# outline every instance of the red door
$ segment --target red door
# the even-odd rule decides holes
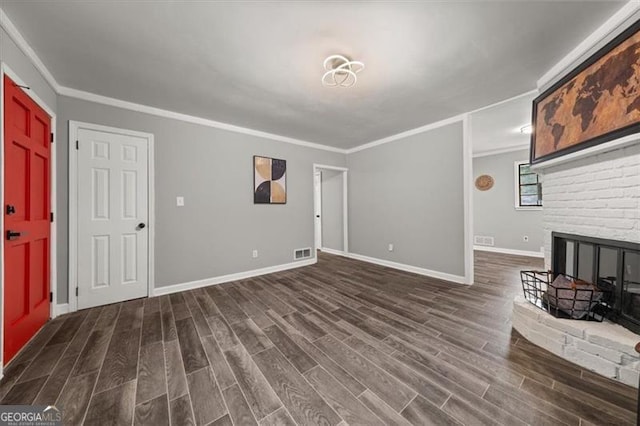
[[[50,135],[51,118],[19,87],[5,75],[4,82],[4,166],[4,228],[2,237],[4,241],[4,340],[3,362],[5,366],[50,317],[49,289],[50,285],[50,159],[51,150]]]

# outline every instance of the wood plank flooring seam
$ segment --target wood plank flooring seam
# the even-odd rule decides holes
[[[296,343],[294,342],[300,349],[300,350],[308,356],[313,359],[313,354],[308,353],[308,351],[301,347]],[[353,394],[353,392],[350,393],[353,395],[357,398],[368,389],[363,384],[363,390],[357,395]],[[285,331],[287,330],[282,330],[278,324],[273,324],[276,328],[280,329],[280,331],[286,335],[288,335],[289,334]],[[334,376],[335,379],[339,381],[339,378],[335,377],[330,371],[326,371],[331,375]],[[322,351],[316,346],[313,347],[315,347],[317,351]],[[304,335],[300,337],[304,339]],[[321,366],[318,362],[317,366]],[[309,342],[312,344],[313,345],[313,342]],[[350,391],[348,388],[346,390]],[[326,353],[325,356],[327,356]],[[314,368],[316,367],[311,367]],[[304,373],[303,376],[304,378]]]
[[[402,413],[402,411],[412,403],[419,395],[417,392],[416,395],[407,402],[398,412],[398,414]],[[442,405],[443,406],[448,400],[450,396],[449,396]],[[441,406],[440,408],[442,408]]]
[[[58,398],[59,398],[62,391],[67,384],[77,364],[80,360],[80,356],[88,343],[92,332],[95,330],[97,322],[100,314],[99,313],[89,331],[86,339],[80,350],[76,356],[76,358],[67,375],[65,381],[60,388],[60,392],[58,394]],[[70,340],[68,345],[65,351],[52,371],[54,371],[57,366],[63,360],[65,352],[68,347],[74,340]],[[84,321],[88,321],[88,316],[87,314]],[[56,397],[56,401],[52,401],[51,403],[56,403],[57,399]],[[100,307],[100,313],[103,311]],[[44,385],[42,390],[41,388],[41,393],[44,388]],[[81,323],[80,327],[83,325]],[[35,397],[37,398],[39,395]]]
[[[285,360],[285,361],[289,363],[293,369],[297,369],[296,368],[287,358],[283,352],[279,349],[277,345],[273,345],[276,349],[282,356]],[[311,388],[314,388],[312,384],[307,380],[305,376],[301,373],[300,375],[307,383]],[[318,392],[316,392],[320,398],[328,405],[326,406],[330,407],[330,404],[328,404],[325,398]],[[321,366],[317,365],[315,368],[317,367],[322,368]],[[340,413],[336,413],[337,414],[340,418]],[[291,413],[288,414],[291,415]],[[285,408],[286,410],[286,405]]]
[[[61,387],[60,392],[57,399],[52,403],[57,403],[59,398],[62,396],[62,392],[65,388],[69,382],[72,377],[72,374],[75,369],[77,364],[80,360],[80,356],[82,352],[87,344],[91,333],[95,330],[99,320],[102,313],[102,309],[100,315],[97,317],[95,322],[91,328],[89,335],[86,340],[77,357],[64,383]],[[93,388],[94,390],[97,383],[97,378],[100,372],[98,372],[96,377],[96,381],[92,390],[91,394],[93,394]],[[89,372],[85,374],[94,374],[94,372]],[[82,418],[86,415],[86,408]],[[89,402],[90,402],[91,397],[90,395]],[[82,375],[75,377],[81,377]]]
[[[102,368],[104,367],[104,363],[106,356],[106,352],[100,367],[97,373],[96,377],[87,406],[82,417],[82,424],[84,424],[91,402],[94,396],[95,390],[98,384],[99,378],[102,372]],[[114,328],[116,324],[121,312],[121,306],[118,310],[118,314],[114,321],[113,326]],[[112,332],[107,347],[109,346],[113,337],[115,333]]]
[[[19,361],[20,354],[29,349],[29,345],[34,343],[39,336],[39,334],[45,331],[44,327],[30,339],[25,344],[22,349],[18,351],[18,352],[8,364],[3,367],[3,369],[5,372],[12,367],[17,365],[11,362]],[[54,336],[52,335],[28,361],[28,363],[19,375],[15,379],[14,384],[20,383],[21,378],[33,363],[37,356],[46,348],[48,341]]]
[[[133,395],[134,395],[133,411],[132,420],[135,419],[135,407],[137,404],[136,397],[137,399],[137,389],[139,381],[140,357],[141,352],[142,348],[142,337],[143,327],[141,324],[140,329],[140,333],[138,341],[138,350],[136,368],[136,376]]]
[[[163,372],[165,379],[165,392],[167,403],[167,411],[169,424],[171,419],[171,407],[169,395],[169,381],[167,376],[166,361],[166,356],[165,358],[166,350],[166,345],[164,339],[161,337],[165,334],[164,328],[164,324],[162,320],[162,309],[160,299],[158,299],[159,310],[161,317],[160,319],[161,335],[160,343],[162,344],[163,355],[164,363],[163,368]]]
[[[254,410],[250,407],[252,413],[257,422],[259,422],[274,412],[285,406],[282,405],[282,401],[280,401],[281,407],[279,407],[273,411],[260,418],[259,419]],[[236,373],[229,362],[227,358],[226,353],[223,357],[227,363],[234,376],[235,381],[236,380],[235,384],[239,385],[238,380]],[[247,394],[243,391],[242,386],[239,386],[240,391],[247,402],[249,401]],[[259,374],[262,374],[262,372],[258,369]],[[266,377],[265,379],[263,374],[262,377],[266,382]],[[241,345],[243,344],[239,343],[235,346]]]
[[[220,387],[219,383],[215,374],[214,375],[214,379],[218,385],[218,389],[220,390],[222,400],[226,407],[227,413],[230,413],[229,407],[227,402],[224,396],[224,390],[237,385],[237,381],[223,389]],[[238,388],[242,396],[246,402],[247,398],[239,385]],[[223,355],[223,359],[230,371],[231,371],[231,367],[228,363],[227,359]],[[250,410],[251,414],[256,422],[257,424],[257,420],[252,410]],[[217,345],[218,343],[214,334],[212,336]],[[206,336],[199,336],[202,344],[202,338]],[[209,359],[210,367],[212,369],[211,361]],[[231,330],[232,333],[235,333],[235,330]],[[198,305],[198,308],[202,309],[201,306]],[[222,313],[220,314],[225,316]],[[232,421],[233,423],[233,418]],[[198,331],[199,334],[199,330]]]
[[[291,419],[295,422],[295,420],[280,397],[275,393],[276,399],[277,397],[280,402],[282,410],[283,409],[285,410]],[[280,408],[279,408],[268,414],[261,419],[257,419],[254,412],[253,414],[257,421],[261,420],[268,416],[274,412],[279,410]],[[263,377],[267,383],[269,383],[264,374],[260,369],[261,368],[257,367],[259,372]],[[250,355],[250,356],[253,360],[253,356]],[[269,348],[268,348],[264,350],[271,349]],[[246,400],[246,396],[245,394],[245,398]]]
[[[186,390],[189,401],[189,405],[194,421],[196,421],[196,414],[195,409],[193,405],[193,399],[191,396],[191,392],[187,382],[186,386]],[[178,338],[175,339],[179,347],[177,353],[180,359],[184,366],[184,360],[182,357],[182,350],[180,350],[180,342]],[[176,321],[174,316],[172,316],[173,322],[175,327]],[[169,304],[169,308],[173,311],[173,304]],[[184,371],[185,375],[185,380],[188,372]],[[196,331],[197,334],[197,328]],[[168,385],[168,380],[167,383]]]
[[[213,378],[219,391],[222,402],[224,404],[227,414],[231,413],[230,412],[228,404],[224,397],[223,390],[220,385],[214,371],[213,372],[212,360],[209,360],[209,364],[207,368],[211,368],[212,372]],[[201,344],[205,343],[202,340],[204,336],[200,334],[200,329],[196,326],[196,331],[198,334]],[[193,309],[199,309],[202,315],[204,316],[204,311],[203,313],[202,308],[196,301],[196,305],[193,306]],[[222,414],[219,418],[214,420],[214,422],[221,418],[226,414]],[[231,387],[238,383],[234,383],[226,388]],[[242,394],[243,397],[246,401],[246,395]],[[251,413],[255,420],[255,416],[252,411]],[[192,309],[192,306],[189,305],[189,309]],[[215,336],[212,334],[213,339],[215,340]],[[243,391],[239,388],[241,393]],[[223,360],[227,363],[226,359]],[[218,344],[217,342],[216,340],[216,344]],[[190,389],[189,394],[190,396]],[[194,414],[195,416],[195,411]],[[230,366],[229,367],[230,370]]]
[[[274,344],[274,346],[287,362],[289,362],[294,369],[296,368],[289,360],[286,356],[280,349],[278,346]],[[284,404],[284,402],[278,397],[282,405],[287,412],[288,415],[293,419],[290,412],[289,411]],[[282,330],[278,324],[273,324],[276,328],[280,329],[280,331],[286,335],[286,331]],[[301,373],[302,379],[306,380],[305,376]],[[306,353],[303,348],[300,348],[302,352]],[[267,348],[260,352],[267,350],[271,348]],[[308,384],[313,387],[308,381],[307,381]],[[313,355],[307,354],[308,356],[312,356]],[[320,398],[322,398],[321,394],[320,396],[319,394]],[[256,355],[258,354],[254,354],[254,356]],[[295,422],[295,418],[293,421]]]
[[[453,396],[453,394],[452,392],[442,404],[439,408],[442,409]]]

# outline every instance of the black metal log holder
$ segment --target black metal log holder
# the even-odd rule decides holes
[[[593,320],[601,322],[612,308],[606,302],[611,299],[608,295],[609,289],[599,287],[594,285],[589,288],[574,288],[556,287],[554,283],[555,275],[550,271],[520,271],[523,292],[525,299],[540,309],[549,313],[555,317],[582,320]],[[565,276],[571,279],[576,279],[566,274]]]

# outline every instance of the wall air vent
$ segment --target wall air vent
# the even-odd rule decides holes
[[[476,235],[477,236],[474,236],[474,245],[490,246],[494,246],[494,237],[486,236],[480,236]]]
[[[311,248],[300,248],[302,249],[298,249],[294,250],[294,260],[299,260],[311,258],[313,256],[311,255],[312,251]]]

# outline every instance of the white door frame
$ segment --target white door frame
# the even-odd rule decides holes
[[[316,248],[322,247],[322,193],[321,195],[322,187],[322,175],[321,171],[315,171],[314,174],[314,244]],[[317,177],[320,180],[316,180]]]
[[[112,133],[146,139],[148,147],[148,223],[148,279],[147,296],[153,295],[155,286],[154,271],[155,210],[154,197],[154,134],[70,120],[68,136],[69,150],[69,260],[68,264],[69,268],[68,290],[69,298],[69,312],[73,312],[78,310],[76,291],[78,285],[77,280],[78,220],[77,216],[78,202],[78,152],[75,147],[78,131],[82,129]]]
[[[50,291],[52,295],[52,300],[50,304],[50,317],[54,318],[58,313],[56,309],[57,301],[57,249],[56,222],[57,218],[56,203],[56,179],[57,171],[55,142],[57,144],[56,133],[56,113],[37,94],[34,88],[30,88],[24,92],[51,117],[51,125],[50,130],[54,136],[54,142],[51,147],[50,162],[50,201],[51,211],[54,215],[54,220],[51,224],[50,233]],[[6,75],[19,85],[28,86],[5,62],[0,62],[0,121],[1,125],[0,138],[0,178],[4,179],[4,131],[5,127],[4,116],[4,76]],[[1,378],[4,365],[3,355],[4,351],[4,309],[0,314],[0,378]],[[4,292],[4,242],[0,246],[0,291],[2,295],[2,302],[3,310],[5,301]],[[3,210],[5,205],[4,194],[4,181],[0,179],[0,204]],[[4,213],[0,211],[0,234],[4,239]]]
[[[313,172],[312,177],[314,182],[313,187],[315,192],[315,174],[323,170],[326,170],[342,172],[343,184],[343,253],[349,253],[348,236],[348,168],[342,167],[318,164],[313,163]],[[314,198],[314,236],[315,234],[315,213],[316,209],[315,202],[315,195]],[[315,236],[314,239],[314,253],[318,249],[322,249],[322,247],[315,247]]]

